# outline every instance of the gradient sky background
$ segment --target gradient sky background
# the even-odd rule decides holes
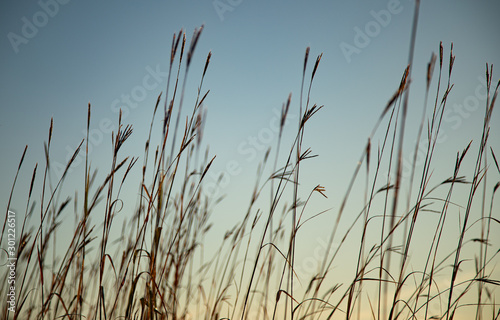
[[[324,53],[313,87],[311,102],[325,106],[307,128],[305,144],[319,154],[305,170],[304,188],[320,184],[327,188],[328,200],[318,199],[316,209],[337,208],[368,135],[385,104],[397,88],[408,58],[409,38],[413,13],[413,1],[249,1],[232,1],[231,10],[219,14],[211,1],[71,1],[60,5],[55,13],[45,21],[40,20],[36,35],[16,47],[9,40],[11,32],[23,37],[23,25],[41,17],[42,6],[36,1],[5,0],[0,4],[1,56],[0,84],[1,110],[0,127],[1,165],[0,203],[5,207],[19,159],[26,143],[29,147],[11,208],[24,213],[27,190],[35,162],[39,162],[39,187],[44,160],[43,143],[47,138],[50,117],[55,117],[51,159],[63,164],[84,136],[88,101],[92,104],[93,127],[97,128],[101,119],[110,119],[116,128],[118,116],[112,102],[135,89],[152,68],[167,72],[172,35],[184,27],[189,42],[194,28],[204,24],[205,28],[198,44],[189,77],[185,108],[192,106],[207,53],[211,50],[213,55],[203,88],[211,90],[206,102],[208,115],[204,139],[218,159],[212,168],[215,174],[221,171],[229,161],[236,161],[243,169],[219,194],[228,194],[213,221],[223,231],[241,219],[249,200],[257,166],[265,151],[258,151],[255,160],[237,150],[266,127],[292,91],[292,115],[297,116],[304,48],[311,46],[310,68],[317,54]],[[478,98],[480,106],[476,111],[463,113],[458,111],[480,84],[479,77],[484,78],[486,62],[495,64],[493,82],[499,78],[500,56],[500,1],[422,1],[410,98],[409,142],[414,137],[423,102],[426,65],[432,53],[439,51],[439,42],[443,41],[446,58],[452,41],[456,58],[452,81],[456,85],[447,102],[451,112],[443,124],[446,142],[439,146],[442,152],[436,161],[437,174],[450,175],[456,152],[464,148],[470,139],[479,140],[485,101]],[[133,124],[135,131],[124,152],[142,157],[156,96],[165,89],[166,79],[160,78],[137,107],[129,110],[124,122]],[[387,9],[389,3],[398,3],[398,13],[392,15],[389,23],[370,39],[370,43],[347,59],[340,48],[343,42],[354,46],[355,28],[364,29],[374,18],[370,12]],[[92,146],[93,166],[105,171],[109,168],[111,143],[109,134]],[[83,186],[82,164],[64,187],[70,195]],[[490,144],[500,153],[499,112],[494,111]],[[137,188],[135,184],[127,195],[136,198]],[[294,121],[287,129],[291,137],[296,125]],[[320,228],[330,228],[331,224],[324,222]]]

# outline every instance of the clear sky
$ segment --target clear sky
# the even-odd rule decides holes
[[[142,157],[156,96],[165,89],[172,35],[184,27],[189,42],[195,27],[205,26],[197,48],[189,77],[186,106],[192,106],[206,56],[212,50],[212,59],[203,88],[211,90],[206,102],[208,113],[205,138],[217,160],[213,168],[214,175],[223,170],[229,161],[235,161],[242,170],[218,192],[228,195],[214,219],[225,231],[241,218],[249,200],[257,166],[264,153],[259,147],[249,152],[249,139],[266,130],[291,91],[293,96],[291,114],[297,119],[303,57],[306,47],[311,46],[310,64],[320,52],[323,56],[313,87],[311,102],[325,106],[307,129],[305,143],[319,155],[305,170],[304,186],[325,185],[329,200],[318,200],[318,208],[337,208],[369,133],[385,104],[397,88],[407,62],[414,3],[408,0],[346,1],[223,0],[143,1],[51,0],[29,1],[3,0],[0,5],[0,113],[0,144],[2,152],[0,171],[0,203],[5,207],[19,159],[26,144],[30,146],[11,208],[24,212],[27,189],[35,162],[44,164],[43,143],[47,138],[50,117],[55,118],[51,159],[63,165],[84,136],[88,102],[93,106],[93,127],[98,129],[101,121],[111,121],[116,128],[119,107],[126,109],[124,122],[133,124],[135,132],[125,152]],[[423,0],[421,6],[410,100],[410,143],[415,131],[423,100],[426,65],[433,51],[437,53],[442,40],[446,57],[452,41],[456,58],[452,81],[455,87],[449,99],[450,112],[442,124],[447,139],[440,147],[443,153],[436,164],[445,163],[450,175],[456,151],[461,150],[470,139],[479,140],[485,101],[476,90],[485,74],[485,62],[495,64],[493,80],[497,81],[500,74],[500,1],[484,1]],[[92,147],[93,166],[108,170],[110,157],[110,134],[95,135]],[[490,143],[500,155],[499,112],[494,112]],[[83,186],[81,165],[65,186],[70,195]],[[291,135],[296,127],[295,121],[287,130]],[[128,191],[134,200],[137,188]],[[123,96],[130,96],[133,102],[127,103]],[[276,141],[262,143],[266,148]],[[471,102],[470,111],[463,107]]]

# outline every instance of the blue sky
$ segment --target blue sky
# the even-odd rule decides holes
[[[127,146],[127,152],[142,157],[145,140],[157,94],[165,89],[172,35],[184,27],[189,41],[195,27],[205,26],[189,73],[186,106],[192,106],[206,56],[212,50],[212,58],[203,88],[211,90],[206,102],[208,113],[205,136],[212,154],[218,154],[213,168],[215,175],[234,160],[242,170],[219,193],[228,195],[215,219],[225,230],[238,221],[239,214],[226,217],[243,203],[248,203],[257,165],[265,152],[256,149],[256,158],[240,152],[248,146],[248,139],[265,130],[292,91],[292,115],[297,116],[302,66],[305,48],[311,46],[310,64],[322,52],[323,56],[313,87],[311,102],[325,106],[307,129],[305,142],[319,155],[305,171],[304,188],[320,183],[327,187],[328,200],[319,200],[318,208],[337,207],[375,120],[397,87],[407,62],[414,1],[403,0],[363,1],[270,1],[230,0],[207,1],[195,0],[173,1],[75,1],[61,0],[23,1],[5,0],[0,4],[1,56],[0,87],[1,106],[0,141],[2,153],[0,201],[5,206],[18,161],[25,145],[29,145],[27,157],[11,208],[24,212],[27,188],[35,162],[44,163],[43,144],[47,137],[50,118],[54,116],[54,133],[51,156],[53,161],[63,164],[84,136],[88,102],[93,106],[93,128],[98,128],[102,120],[109,127],[116,127],[119,107],[126,106],[123,95],[136,96],[137,106],[129,108],[125,121],[133,125],[135,131]],[[436,163],[448,168],[454,161],[456,151],[463,149],[469,140],[479,138],[485,103],[476,93],[487,62],[495,65],[493,80],[498,80],[500,61],[499,23],[500,2],[496,1],[422,1],[415,53],[410,101],[409,142],[414,136],[423,102],[426,65],[433,51],[437,53],[442,40],[446,57],[453,41],[456,60],[452,81],[455,87],[449,99],[450,112],[442,125],[447,139],[440,147],[443,152]],[[92,153],[94,167],[109,168],[110,134],[95,137]],[[70,195],[84,184],[76,177],[64,185]],[[500,135],[497,127],[492,129],[490,144],[500,152]],[[480,107],[472,106],[470,112],[462,108],[465,103],[474,104],[477,99]],[[500,117],[496,111],[491,123],[498,126]],[[359,39],[358,29],[372,34]],[[287,128],[290,137],[296,127],[295,122]],[[141,91],[145,77],[149,88]],[[74,171],[81,178],[82,165]],[[342,48],[352,48],[353,52],[344,53]],[[135,186],[129,193],[134,199]]]
[[[194,28],[204,24],[205,28],[198,47],[190,77],[192,92],[195,91],[206,55],[211,50],[213,54],[205,85],[211,92],[206,103],[208,110],[207,137],[214,137],[210,143],[221,159],[226,152],[232,158],[243,140],[256,132],[273,116],[272,109],[279,108],[291,91],[294,103],[298,101],[303,54],[306,47],[310,45],[312,58],[323,52],[323,57],[313,90],[313,102],[326,105],[311,131],[317,130],[334,148],[323,146],[317,152],[329,159],[333,149],[354,147],[356,156],[376,117],[396,87],[406,64],[413,5],[412,1],[354,1],[348,2],[306,1],[235,1],[221,2],[199,1],[131,3],[88,1],[84,3],[72,1],[22,2],[8,1],[2,3],[1,27],[3,36],[0,46],[2,61],[1,83],[2,113],[0,124],[2,146],[9,154],[3,158],[2,175],[4,182],[12,180],[12,171],[25,144],[30,144],[30,155],[40,155],[50,119],[54,116],[55,126],[54,160],[64,163],[66,157],[82,138],[88,101],[93,105],[94,123],[103,118],[117,122],[117,109],[124,106],[113,102],[132,92],[152,70],[166,72],[172,34],[183,28],[190,37]],[[499,43],[493,40],[500,27],[495,15],[500,6],[497,2],[451,1],[424,1],[421,6],[420,22],[416,48],[413,97],[416,106],[422,96],[423,74],[431,53],[438,50],[439,41],[443,41],[446,55],[453,40],[457,57],[454,76],[456,84],[452,102],[460,103],[473,92],[478,82],[477,77],[483,75],[485,62],[496,64],[499,58]],[[149,125],[152,108],[157,95],[165,87],[165,77],[160,75],[153,82],[153,87],[126,119],[139,131]],[[345,54],[341,46],[356,47],[356,29],[364,30],[377,21],[374,14],[392,7],[393,12],[385,26],[379,23],[368,43],[354,52]],[[110,144],[99,143],[96,150],[105,150]],[[467,119],[477,124],[483,114]],[[334,139],[348,132],[351,139]],[[460,124],[460,132],[468,130]]]

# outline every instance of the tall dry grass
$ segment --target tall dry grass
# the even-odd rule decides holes
[[[491,117],[499,86],[494,84],[492,66],[486,66],[487,97],[481,141],[464,143],[464,149],[456,153],[456,161],[447,168],[450,177],[437,183],[432,179],[437,143],[449,95],[453,92],[452,74],[455,57],[451,46],[447,67],[443,46],[431,57],[427,69],[425,100],[416,141],[426,140],[423,167],[415,165],[420,142],[414,146],[413,165],[409,179],[402,176],[402,168],[410,85],[418,6],[417,2],[409,62],[393,95],[382,108],[339,207],[334,214],[325,252],[314,274],[298,274],[297,238],[305,224],[314,224],[316,218],[326,212],[311,212],[310,203],[317,196],[327,197],[328,193],[320,184],[310,190],[301,187],[301,169],[314,155],[303,140],[310,121],[323,107],[310,103],[312,85],[322,57],[318,56],[309,72],[309,47],[305,54],[300,95],[297,103],[290,95],[282,107],[279,131],[274,152],[267,151],[259,167],[254,189],[241,221],[225,234],[215,255],[206,258],[204,240],[211,227],[211,215],[217,212],[217,200],[205,195],[204,179],[216,157],[210,154],[203,141],[204,115],[203,104],[209,92],[202,88],[211,57],[208,53],[189,118],[181,122],[187,78],[191,62],[202,28],[196,29],[188,47],[182,30],[173,36],[167,89],[157,98],[140,168],[139,157],[122,155],[122,147],[133,133],[132,125],[123,124],[120,113],[118,130],[112,134],[112,164],[101,181],[89,157],[88,135],[92,108],[88,105],[87,138],[81,142],[56,184],[49,183],[53,121],[45,146],[45,163],[33,169],[26,207],[17,242],[16,312],[9,312],[4,298],[1,302],[1,319],[242,319],[460,319],[464,309],[473,309],[476,319],[499,319],[500,311],[495,299],[495,290],[500,282],[495,276],[498,250],[494,235],[500,222],[494,200],[500,181],[490,188],[486,178],[498,180],[500,170],[494,149],[488,145]],[[60,200],[58,196],[72,163],[81,151],[85,156],[85,175],[82,181],[83,203],[77,203],[77,197]],[[351,250],[353,242],[358,253],[350,279],[336,277],[334,265],[344,264],[341,250]],[[295,104],[300,115],[292,145],[284,146],[282,139],[287,116]],[[62,241],[59,234],[63,213],[70,210],[72,203],[77,220],[71,237]],[[139,198],[136,208],[122,208],[121,193],[123,186],[136,185]],[[460,228],[454,249],[443,253],[442,245],[450,219]],[[349,206],[355,183],[364,183],[362,210],[353,213]],[[119,237],[113,238],[113,222],[121,210],[132,214]],[[161,143],[152,147],[153,124],[163,100]],[[432,236],[427,247],[415,242],[415,229],[423,223]],[[34,201],[33,192],[35,179],[42,179],[39,204]],[[347,211],[355,218],[347,229],[339,229]],[[414,261],[411,252],[415,248],[424,253],[425,261]],[[26,153],[24,149],[11,190],[16,184]],[[482,203],[479,219],[474,212],[473,201]],[[437,217],[434,224],[422,220],[427,213]],[[133,170],[142,173],[139,181],[129,180]],[[473,168],[462,167],[467,158],[475,158]],[[456,189],[468,188],[467,196],[455,196]],[[52,255],[56,242],[66,250]],[[2,268],[1,282],[6,284],[7,272]],[[269,206],[263,206],[261,199],[269,196]],[[40,223],[31,223],[36,214]],[[470,257],[471,247],[478,250]],[[7,218],[1,231],[3,237]],[[357,231],[361,237],[352,239]]]

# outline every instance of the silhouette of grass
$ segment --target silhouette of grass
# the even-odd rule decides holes
[[[180,120],[190,63],[203,28],[195,30],[184,60],[186,37],[182,30],[173,36],[168,81],[163,100],[162,141],[151,150],[153,123],[163,96],[160,92],[154,110],[141,168],[136,168],[139,157],[121,155],[121,148],[133,133],[132,125],[123,124],[120,112],[118,130],[112,134],[113,147],[111,166],[102,181],[97,182],[97,170],[91,167],[88,142],[92,107],[88,106],[87,137],[79,144],[55,186],[48,182],[53,124],[51,120],[45,154],[40,203],[36,204],[31,198],[39,165],[34,168],[17,245],[16,312],[10,312],[5,298],[1,302],[1,319],[224,319],[458,319],[463,308],[475,308],[476,319],[496,319],[500,317],[494,291],[500,282],[494,275],[498,254],[494,234],[500,218],[495,215],[494,197],[500,182],[488,190],[487,175],[497,179],[500,169],[493,149],[488,143],[491,116],[500,85],[492,82],[492,66],[486,65],[487,97],[481,140],[478,145],[468,141],[449,168],[451,176],[437,184],[431,179],[438,138],[449,95],[452,91],[453,45],[450,52],[446,89],[441,94],[444,63],[442,43],[439,49],[439,72],[431,115],[426,113],[437,57],[433,54],[427,67],[425,99],[417,137],[427,140],[422,168],[415,165],[420,144],[416,143],[410,177],[402,176],[402,162],[413,52],[393,96],[389,98],[374,126],[332,224],[325,252],[315,274],[298,274],[297,235],[304,224],[312,223],[326,211],[310,213],[309,204],[317,196],[327,197],[329,191],[319,184],[312,189],[304,191],[300,184],[300,169],[314,155],[304,142],[307,125],[323,107],[310,103],[311,87],[322,57],[318,56],[308,79],[307,69],[310,50],[306,49],[298,108],[300,115],[293,143],[283,152],[283,130],[291,107],[296,104],[290,95],[282,107],[279,131],[270,175],[264,169],[271,156],[270,148],[260,164],[248,207],[240,222],[224,234],[220,247],[212,258],[205,259],[204,238],[211,228],[210,216],[215,211],[218,200],[207,196],[204,180],[216,158],[207,149],[200,161],[205,121],[203,104],[209,92],[201,88],[212,56],[208,54],[192,111],[182,127]],[[83,205],[77,204],[77,196],[60,201],[58,195],[70,168],[79,152],[85,152],[85,177],[83,183]],[[361,179],[363,165],[366,169],[361,211],[348,213],[355,218],[346,230],[339,229],[355,184]],[[340,252],[354,243],[358,251],[351,279],[335,277],[334,264],[345,264]],[[73,201],[77,222],[70,238],[56,240],[64,212]],[[443,254],[441,246],[451,219],[460,227],[456,248]],[[136,208],[121,208],[121,187],[137,184],[139,199]],[[116,215],[122,210],[133,213],[118,238],[113,238],[112,227]],[[415,242],[415,229],[422,224],[432,235],[428,247]],[[463,164],[476,147],[477,153],[471,178],[465,178]],[[8,207],[26,154],[26,147],[17,168]],[[473,221],[473,200],[482,202],[480,217]],[[412,261],[411,248],[426,255],[426,261]],[[47,261],[57,242],[66,251]],[[470,187],[467,197],[454,196],[460,185]],[[480,248],[473,257],[464,257],[464,247]],[[269,207],[261,207],[258,201],[268,192],[270,201]],[[422,214],[435,214],[437,223],[422,221]],[[140,182],[130,180],[130,172],[141,170]],[[8,271],[2,267],[0,279],[7,284]],[[418,0],[411,46],[414,46],[418,8]],[[39,224],[30,224],[37,209],[40,214]],[[401,205],[402,190],[408,190],[406,203]],[[183,84],[179,87],[181,66],[185,67]],[[462,272],[469,260],[474,260],[474,267]],[[385,121],[387,125],[377,142],[380,127]],[[91,218],[102,219],[102,226],[92,222]],[[307,93],[303,92],[306,79],[310,81]],[[356,240],[351,237],[356,230],[361,236]],[[169,88],[172,74],[176,85]],[[177,113],[174,123],[170,123],[175,109]],[[302,193],[308,194],[306,200],[299,199]],[[286,161],[280,165],[282,151]],[[413,192],[414,180],[419,187]],[[3,240],[7,215],[2,230]]]

